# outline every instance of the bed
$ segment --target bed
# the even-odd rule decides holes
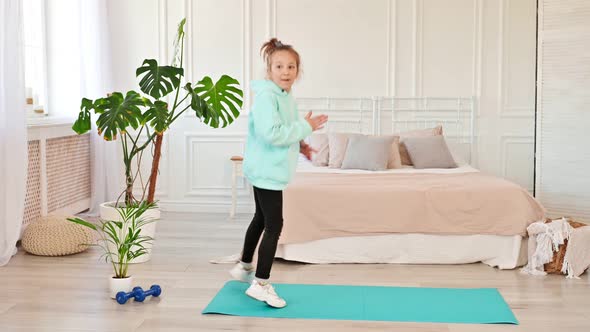
[[[420,169],[406,165],[398,168],[375,171],[319,166],[301,158],[294,179],[284,193],[284,226],[279,242],[276,257],[308,263],[392,263],[415,264],[462,264],[480,262],[502,269],[511,269],[526,264],[526,227],[536,221],[543,220],[545,210],[524,188],[502,178],[479,171],[476,166],[475,102],[470,98],[393,98],[336,99],[300,99],[300,112],[326,113],[331,117],[325,132],[351,132],[376,136],[438,126],[444,127],[444,136],[458,167]]]

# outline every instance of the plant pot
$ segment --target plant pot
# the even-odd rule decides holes
[[[148,209],[142,216],[143,219],[154,220],[141,228],[141,235],[148,236],[155,239],[156,228],[157,222],[160,218],[160,210],[156,208]],[[122,221],[118,211],[115,207],[115,202],[105,202],[100,205],[100,215],[101,219],[109,220]],[[144,247],[147,249],[147,253],[134,259],[129,262],[130,264],[148,262],[151,258],[151,256],[153,241],[150,243],[144,243]],[[115,252],[113,245],[109,243],[109,251]],[[112,257],[114,262],[118,263],[117,257]]]
[[[132,290],[132,286],[133,278],[130,276],[126,278],[115,278],[114,276],[109,279],[110,295],[111,298],[116,299],[116,294],[121,291],[126,292],[126,293],[131,291]]]

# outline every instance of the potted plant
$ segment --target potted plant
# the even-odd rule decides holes
[[[101,247],[104,253],[100,258],[104,257],[106,261],[111,263],[115,274],[109,278],[110,292],[110,296],[114,299],[119,291],[130,292],[132,287],[132,277],[129,273],[128,269],[131,261],[139,257],[145,256],[148,252],[148,247],[151,243],[153,239],[151,237],[141,234],[141,228],[155,220],[143,217],[147,211],[154,208],[154,204],[143,201],[135,207],[122,207],[117,209],[120,217],[116,220],[107,220],[100,218],[98,226],[80,218],[68,218],[67,220],[89,228],[93,230],[97,233],[99,238],[98,243],[89,245]]]
[[[242,104],[243,93],[237,80],[227,75],[222,75],[216,83],[207,75],[195,84],[189,82],[182,84],[184,75],[183,63],[184,53],[184,27],[186,20],[182,19],[179,25],[174,44],[174,56],[170,66],[160,66],[155,59],[145,59],[142,64],[136,71],[136,76],[140,79],[139,86],[141,93],[132,90],[125,93],[113,92],[102,98],[94,100],[83,98],[78,118],[72,127],[76,133],[83,134],[91,130],[91,112],[97,115],[96,124],[98,134],[108,141],[120,140],[122,149],[126,184],[119,197],[115,202],[106,202],[101,205],[101,217],[107,220],[114,219],[118,214],[117,207],[136,207],[143,202],[154,203],[154,199],[164,134],[176,120],[186,111],[192,111],[201,122],[213,128],[225,127],[232,123],[239,115]],[[139,166],[145,151],[153,152],[153,157],[149,177],[144,183]],[[153,223],[143,231],[145,235],[154,237],[156,224]],[[156,206],[148,217],[157,220],[160,216],[159,210]],[[141,195],[133,191],[138,179],[141,184]],[[150,252],[134,262],[149,261]],[[124,202],[120,201],[124,195]]]

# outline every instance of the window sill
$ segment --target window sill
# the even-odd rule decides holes
[[[48,127],[69,126],[71,127],[75,121],[75,119],[66,117],[59,117],[47,115],[40,115],[38,116],[31,116],[27,117],[27,127],[30,128]]]

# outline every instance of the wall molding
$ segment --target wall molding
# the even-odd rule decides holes
[[[498,42],[498,70],[497,93],[497,99],[498,103],[497,114],[502,116],[502,109],[504,105],[503,100],[503,94],[504,72],[504,51],[505,23],[505,17],[506,12],[505,7],[505,0],[498,0],[499,12],[499,24],[498,28],[499,30],[497,44]]]
[[[477,116],[481,107],[480,101],[482,93],[483,77],[483,19],[484,15],[483,6],[483,0],[474,0],[473,17],[473,26],[472,57],[472,95],[477,97]],[[424,0],[416,0],[412,2],[413,22],[412,40],[413,46],[413,96],[423,96],[423,84],[424,80],[423,75],[424,70],[423,65],[424,40],[423,36],[424,28]]]
[[[194,175],[194,170],[198,168],[198,165],[201,160],[198,156],[194,156],[193,147],[199,144],[209,144],[232,143],[239,144],[243,152],[245,148],[246,138],[246,133],[235,133],[227,134],[223,133],[207,134],[189,132],[184,134],[184,138],[186,143],[186,164],[188,165],[186,171],[186,186],[184,196],[188,197],[203,196],[226,196],[231,195],[231,185],[227,186],[223,185],[209,186],[193,185],[196,181],[199,174]],[[248,193],[248,189],[243,178],[241,178],[238,183],[237,189],[238,195],[244,195]]]
[[[396,66],[397,62],[396,58],[397,36],[397,0],[388,0],[387,21],[388,30],[387,33],[387,53],[386,74],[387,72],[385,95],[392,97],[396,95]]]
[[[505,106],[504,106],[500,109],[500,117],[504,119],[534,119],[535,116],[534,111],[534,106],[532,107]]]
[[[231,199],[227,199],[223,201],[202,200],[194,201],[164,200],[160,200],[159,205],[162,211],[186,212],[191,213],[203,212],[210,213],[225,213],[229,214],[231,206]],[[255,207],[251,199],[248,203],[244,203],[238,199],[236,207],[236,213],[252,213],[255,211]]]
[[[157,19],[158,25],[158,46],[159,64],[168,64],[168,0],[158,0],[158,15]]]
[[[277,37],[277,0],[267,0],[266,5],[267,22],[266,29],[266,40],[267,40],[273,37]]]
[[[530,106],[514,105],[510,105],[507,99],[507,93],[509,89],[510,83],[506,81],[506,64],[510,62],[510,49],[505,42],[507,38],[507,31],[510,31],[510,3],[506,0],[500,0],[499,2],[499,42],[498,73],[499,77],[498,82],[498,113],[501,118],[534,118],[534,101]]]
[[[197,34],[195,30],[195,24],[193,24],[193,0],[185,0],[184,8],[185,12],[185,16],[187,20],[185,27],[185,31],[189,31],[190,38],[186,39],[185,51],[186,61],[186,66],[188,69],[185,73],[185,78],[187,82],[192,82],[194,79],[194,63],[198,63],[194,57],[196,53],[194,50],[194,46],[199,36]]]
[[[476,97],[475,104],[476,102],[476,116],[480,116],[483,78],[483,21],[484,19],[483,4],[482,0],[476,0],[474,3],[474,29],[476,29],[474,32],[473,49],[472,60],[473,58],[472,77],[472,95]]]
[[[508,158],[507,154],[508,150],[508,146],[513,145],[530,145],[531,152],[534,152],[533,145],[534,147],[534,135],[510,134],[502,134],[499,138],[499,145],[501,152],[501,173],[502,177],[506,178],[508,173]],[[531,192],[533,192],[534,178],[530,185],[527,189]]]
[[[250,88],[250,82],[252,75],[252,63],[251,59],[252,49],[252,40],[251,5],[251,0],[241,0],[242,12],[242,66],[243,92],[244,90],[243,99],[242,111],[247,113],[250,108],[251,93]]]
[[[423,0],[415,0],[412,2],[413,24],[412,37],[413,48],[412,57],[413,65],[412,63],[413,73],[413,88],[412,95],[415,97],[422,95],[423,75],[423,4]]]

